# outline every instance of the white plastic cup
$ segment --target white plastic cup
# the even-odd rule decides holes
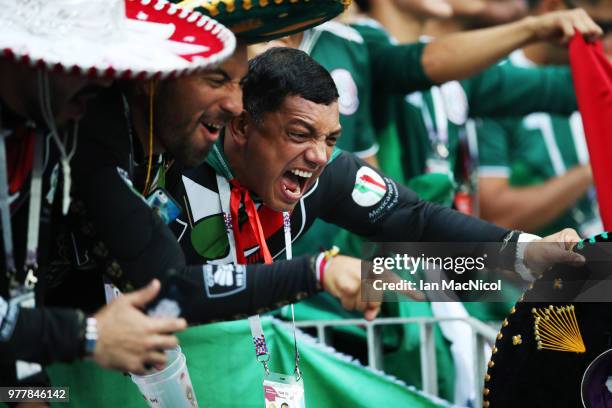
[[[196,408],[198,405],[187,368],[185,355],[181,351],[179,346],[176,349],[166,350],[167,364],[164,369],[150,374],[139,376],[141,375],[130,374],[133,381],[138,387],[150,408]]]

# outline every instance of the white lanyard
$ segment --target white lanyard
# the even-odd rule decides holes
[[[24,265],[27,271],[25,282],[25,288],[32,290],[37,280],[34,274],[37,268],[37,258],[40,221],[40,211],[42,199],[42,179],[44,155],[44,137],[40,132],[36,132],[35,135],[33,165],[31,174],[28,221],[26,255]],[[0,163],[4,163],[0,168],[0,208],[2,212],[2,225],[7,272],[12,278],[16,269],[15,264],[10,209],[8,172],[6,167],[7,163],[5,139],[3,136],[0,148]]]
[[[440,158],[447,159],[449,155],[448,142],[448,119],[445,111],[442,94],[440,88],[436,86],[431,88],[431,93],[434,112],[433,116],[424,97],[421,108],[422,115],[434,153]],[[434,114],[436,125],[434,129],[433,122]]]
[[[4,251],[6,270],[7,276],[12,276],[16,270],[14,256],[13,240],[10,209],[9,193],[9,187],[5,141],[9,133],[0,129],[2,140],[0,144],[0,206],[2,226]]]
[[[216,174],[216,179],[219,192],[220,202],[223,214],[226,232],[230,248],[230,253],[231,259],[234,264],[238,264],[234,234],[232,227],[230,207],[230,203],[231,189],[228,180],[220,174]]]
[[[219,192],[220,201],[230,248],[230,255],[233,263],[238,265],[234,233],[232,227],[232,223],[230,207],[231,188],[227,179],[220,174],[216,174],[216,179]],[[259,314],[248,317],[257,360],[262,363],[267,375],[271,374],[268,365],[270,357],[261,321]],[[283,212],[283,224],[285,243],[286,256],[288,260],[292,258],[292,246],[290,216],[289,212]],[[295,374],[298,381],[301,377],[301,373],[299,367],[299,352],[297,344],[297,339],[294,314],[294,308],[292,303],[291,307],[293,327],[295,354]]]
[[[44,135],[37,133],[36,136],[34,151],[33,166],[31,180],[29,204],[26,256],[24,266],[27,271],[25,286],[33,287],[37,280],[34,276],[34,272],[38,268],[37,261],[40,221],[40,214],[42,198],[42,184]]]

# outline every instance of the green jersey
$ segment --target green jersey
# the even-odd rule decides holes
[[[566,67],[554,67],[546,69],[526,68],[515,67],[509,64],[501,64],[489,68],[479,75],[462,81],[452,81],[432,88],[428,91],[412,93],[406,96],[398,108],[400,112],[398,126],[402,155],[403,168],[406,180],[429,173],[448,172],[452,177],[461,167],[458,163],[460,141],[464,140],[467,146],[475,146],[475,137],[469,117],[520,115],[539,110],[558,111],[568,113],[576,108],[570,72]]]
[[[534,69],[517,67],[510,64],[498,64],[464,81],[453,81],[421,91],[411,92],[426,87],[428,80],[421,64],[423,42],[418,53],[417,44],[401,45],[398,49],[412,49],[413,53],[402,55],[404,62],[388,62],[388,66],[411,67],[410,75],[395,73],[392,69],[389,75],[376,74],[373,113],[373,123],[379,139],[380,149],[378,155],[380,165],[383,171],[399,181],[412,187],[425,198],[448,204],[456,186],[455,180],[460,168],[458,161],[460,141],[464,140],[469,148],[476,145],[476,137],[469,117],[519,115],[541,110],[569,113],[576,108],[570,70],[566,67],[551,67]],[[393,45],[394,41],[376,21],[367,18],[354,26],[364,38],[372,55],[384,45]],[[396,83],[395,88],[390,87],[389,83]]]
[[[420,43],[398,46],[395,41],[376,20],[369,18],[363,18],[358,20],[352,25],[363,37],[367,45],[372,61],[372,86],[373,90],[371,115],[378,142],[380,147],[377,156],[382,170],[393,179],[403,184],[407,184],[402,165],[402,156],[397,129],[399,112],[397,107],[405,94],[412,91],[427,89],[435,84],[425,75],[421,62],[422,54],[425,44]]]
[[[363,37],[354,29],[346,25],[331,21],[323,24],[305,32],[300,47],[330,72],[339,92],[339,107],[342,135],[338,140],[338,147],[343,150],[355,153],[359,157],[367,157],[377,154],[378,148],[371,119],[371,71],[369,54]],[[339,228],[318,219],[309,231],[297,242],[294,249],[296,254],[311,253],[330,248],[333,244],[335,236],[339,233]]]
[[[504,118],[497,120],[482,120],[476,127],[478,140],[479,160],[479,177],[508,178],[511,186],[526,186],[540,184],[552,178],[561,176],[569,169],[577,165],[590,163],[580,113],[574,112],[570,115],[553,115],[546,113],[533,113],[521,118]],[[547,235],[567,227],[578,229],[582,235],[590,236],[601,231],[602,227],[598,214],[594,190],[592,190],[558,218],[535,232],[541,235]],[[535,66],[520,50],[510,55],[509,64],[524,67]]]
[[[338,89],[339,99],[340,122],[342,127],[342,135],[338,141],[338,147],[343,150],[352,152],[361,158],[377,154],[377,145],[371,118],[371,86],[370,61],[368,51],[363,38],[357,31],[346,25],[335,22],[328,22],[305,32],[299,48],[304,51],[329,71]]]

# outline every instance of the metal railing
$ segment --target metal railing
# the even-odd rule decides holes
[[[497,331],[481,321],[472,317],[411,317],[407,318],[378,318],[372,322],[361,319],[325,320],[296,321],[296,326],[300,328],[316,328],[318,340],[326,345],[330,345],[329,329],[334,327],[347,326],[358,326],[366,328],[368,367],[384,371],[383,362],[383,347],[380,326],[393,325],[418,324],[420,331],[420,352],[422,387],[425,392],[434,396],[438,396],[437,366],[435,346],[434,325],[447,321],[461,321],[470,326],[472,332],[475,358],[473,366],[475,383],[475,407],[482,406],[482,386],[484,377],[486,373],[486,364],[489,356],[485,354],[485,344],[491,345],[495,342]]]

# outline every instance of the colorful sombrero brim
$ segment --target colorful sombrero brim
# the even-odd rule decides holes
[[[350,5],[352,0],[231,0],[214,2],[199,0],[170,0],[182,7],[191,8],[217,19],[225,25],[241,40],[250,44],[268,41],[300,32],[323,23],[339,15]]]
[[[531,288],[521,298],[504,321],[497,337],[484,382],[484,407],[577,408],[582,407],[582,379],[590,364],[612,346],[612,292],[607,302],[585,302],[585,294],[604,279],[609,280],[612,275],[612,256],[608,239],[607,233],[592,241],[598,241],[576,249],[587,258],[587,264],[580,268],[559,265],[534,282]],[[572,300],[583,299],[579,303]],[[543,316],[537,321],[536,316]]]
[[[35,66],[42,66],[52,70],[91,76],[118,78],[170,78],[188,74],[213,67],[231,56],[235,48],[235,36],[225,27],[210,17],[182,9],[168,2],[159,0],[125,0],[125,15],[114,19],[107,15],[99,16],[101,9],[79,17],[82,24],[75,24],[74,18],[61,21],[61,13],[46,26],[33,30],[27,19],[35,17],[24,18],[24,12],[33,14],[37,11],[27,11],[20,2],[14,2],[13,10],[0,11],[0,24],[3,28],[3,33],[0,37],[0,50],[4,56]],[[100,2],[113,9],[116,2]],[[118,13],[116,9],[107,13]]]

